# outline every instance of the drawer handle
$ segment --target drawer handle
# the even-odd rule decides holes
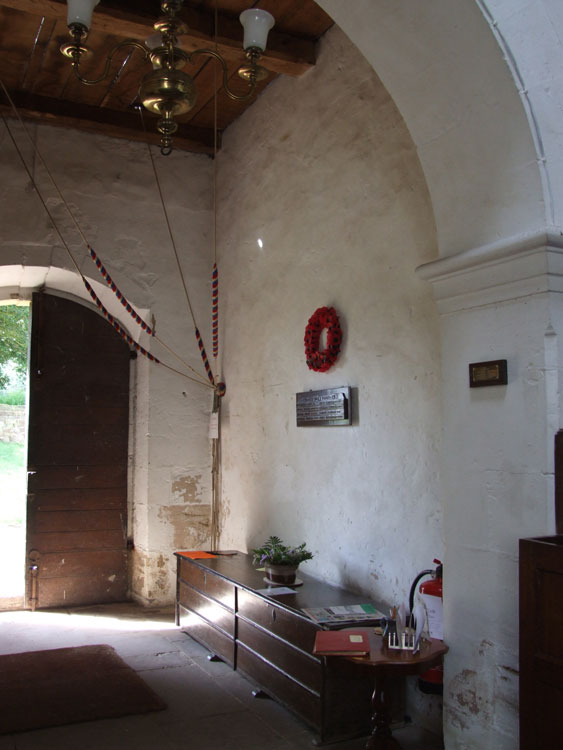
[[[273,609],[272,612],[272,622],[275,622],[276,620],[276,609]]]
[[[206,573],[204,573],[203,576],[203,585],[205,589],[206,586]]]

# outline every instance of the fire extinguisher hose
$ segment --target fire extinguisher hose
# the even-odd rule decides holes
[[[433,569],[429,569],[421,572],[417,575],[412,584],[409,595],[409,610],[411,614],[414,606],[414,598],[416,587],[421,578],[427,575],[433,575],[436,571]]]

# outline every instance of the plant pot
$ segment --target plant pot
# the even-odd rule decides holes
[[[266,574],[266,578],[273,583],[285,585],[289,585],[295,583],[298,566],[296,565],[272,565],[266,563],[264,567]]]

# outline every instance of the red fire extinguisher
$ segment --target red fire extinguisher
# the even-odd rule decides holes
[[[413,610],[416,585],[420,579],[427,575],[433,576],[429,580],[422,583],[419,588],[420,593],[429,597],[435,597],[440,600],[435,609],[435,622],[429,617],[429,628],[431,637],[442,638],[442,582],[443,566],[440,560],[434,558],[433,562],[438,566],[434,570],[430,569],[420,572],[414,580],[410,591],[409,600],[410,612]],[[441,664],[424,672],[419,679],[419,689],[426,694],[443,695],[443,667]]]

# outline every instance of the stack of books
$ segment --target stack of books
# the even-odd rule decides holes
[[[379,624],[384,614],[378,610],[370,603],[353,605],[316,608],[303,608],[303,612],[311,619],[320,624],[343,624],[355,622],[368,622],[371,624]]]

